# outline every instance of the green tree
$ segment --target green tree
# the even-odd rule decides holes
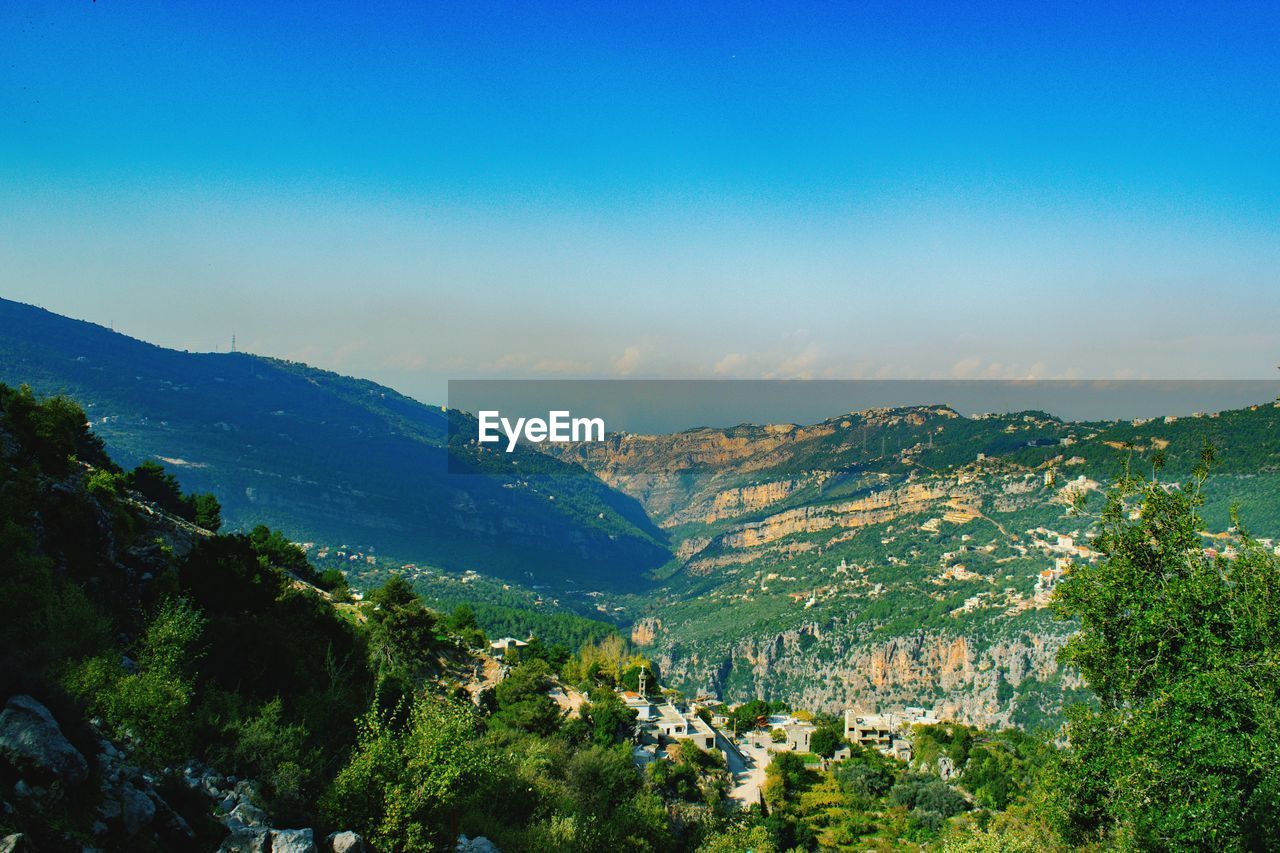
[[[250,532],[249,539],[262,565],[292,574],[304,580],[314,582],[316,575],[314,568],[308,562],[304,551],[281,533],[259,524]]]
[[[496,687],[495,694],[497,709],[492,718],[500,724],[537,734],[548,735],[557,730],[561,716],[560,707],[546,694],[552,685],[548,663],[540,659],[533,659],[514,667]]]
[[[1079,669],[1097,696],[1097,707],[1071,708],[1068,731],[1073,748],[1066,753],[1059,785],[1063,827],[1070,841],[1110,836],[1121,845],[1149,849],[1266,849],[1280,834],[1280,570],[1276,557],[1245,538],[1235,560],[1207,556],[1202,550],[1197,509],[1212,453],[1207,451],[1191,482],[1179,490],[1124,477],[1108,498],[1095,546],[1103,556],[1097,564],[1077,566],[1059,589],[1055,606],[1062,616],[1079,620],[1080,629],[1060,654],[1061,662]]]
[[[192,747],[191,708],[195,692],[194,665],[199,655],[196,645],[205,626],[205,618],[184,599],[170,599],[164,603],[148,626],[139,645],[136,672],[124,672],[117,658],[110,656],[93,658],[80,665],[69,679],[69,688],[83,697],[117,735],[133,741],[144,759],[156,764],[185,757]]]
[[[637,712],[627,706],[612,690],[597,688],[591,692],[591,701],[585,705],[582,712],[585,719],[590,723],[591,741],[598,746],[610,746],[627,733],[637,718]]]
[[[150,459],[144,461],[126,476],[127,485],[146,499],[154,503],[166,511],[185,518],[192,513],[189,506],[185,503],[180,485],[175,477],[167,472],[160,463]]]
[[[356,829],[382,850],[448,850],[456,837],[459,814],[484,793],[490,779],[490,764],[479,736],[478,721],[470,708],[436,697],[422,696],[414,702],[402,727],[394,724],[393,715],[374,710],[361,719],[357,747],[322,799],[323,808],[335,824]]]
[[[212,532],[217,532],[222,526],[221,506],[216,497],[210,493],[199,493],[189,497],[194,523]]]
[[[421,676],[428,665],[431,650],[435,643],[436,619],[433,613],[427,609],[418,595],[401,575],[395,574],[390,577],[383,586],[372,591],[367,598],[372,606],[369,611],[370,648],[376,668],[385,676],[402,676],[413,678]]]
[[[810,738],[810,750],[814,753],[825,758],[831,758],[835,752],[847,743],[845,739],[843,726],[841,722],[834,720],[820,720]]]

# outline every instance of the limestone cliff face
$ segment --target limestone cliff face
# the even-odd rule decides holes
[[[790,497],[803,488],[820,485],[833,473],[856,459],[863,459],[885,429],[919,429],[929,424],[960,417],[946,406],[924,406],[898,409],[873,409],[807,426],[788,424],[746,425],[725,429],[700,428],[669,435],[610,435],[606,441],[547,446],[547,452],[585,467],[610,485],[639,500],[654,519],[664,528],[693,522],[712,523],[763,510]]]
[[[1060,678],[1063,688],[1081,687],[1080,679],[1074,673],[1060,673],[1056,657],[1068,634],[1021,634],[987,643],[976,643],[972,638],[935,632],[921,632],[877,642],[850,638],[845,626],[823,628],[810,624],[779,633],[743,638],[717,654],[671,655],[666,645],[669,639],[659,632],[653,639],[657,660],[668,678],[685,680],[696,688],[721,691],[725,698],[739,701],[757,696],[786,699],[799,706],[836,713],[851,706],[871,710],[892,710],[915,704],[934,708],[942,717],[986,727],[1006,727],[1015,724],[1021,688],[1030,678],[1038,683]]]
[[[946,498],[949,493],[942,484],[925,485],[911,484],[902,489],[882,490],[865,498],[820,506],[806,506],[783,512],[754,523],[748,523],[722,537],[723,545],[735,548],[748,548],[762,545],[792,534],[817,532],[835,527],[854,528],[892,520],[902,515],[923,511],[930,502]]]
[[[640,646],[647,646],[653,643],[662,629],[662,621],[655,617],[647,617],[637,621],[632,628],[631,641]]]

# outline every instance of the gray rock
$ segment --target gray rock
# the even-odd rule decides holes
[[[461,835],[458,839],[455,848],[455,853],[500,853],[499,849],[488,839],[482,836],[478,836],[473,839],[468,839],[466,835]]]
[[[120,800],[114,795],[105,797],[100,801],[95,810],[98,816],[106,820],[111,820],[118,819],[122,813],[122,806]]]
[[[194,839],[194,833],[185,819],[179,814],[159,795],[152,791],[152,799],[156,807],[156,816],[153,824],[164,838],[172,842],[188,842]]]
[[[135,835],[152,822],[156,812],[156,806],[148,795],[132,785],[124,785],[120,792],[121,812],[121,820],[127,834],[131,836]]]
[[[15,833],[6,836],[0,839],[0,853],[27,853],[32,849],[30,844],[26,840],[25,834],[20,833]]]
[[[224,823],[228,829],[234,831],[241,828],[264,828],[268,826],[267,816],[262,810],[248,803],[240,803],[224,818]]]
[[[88,765],[86,759],[66,738],[48,709],[30,696],[18,695],[10,698],[0,716],[0,756],[17,769],[42,781],[58,781],[68,785],[79,785],[88,778]]]
[[[309,828],[299,829],[273,830],[271,834],[271,853],[320,853],[315,843],[313,830]]]
[[[326,838],[326,849],[338,853],[367,853],[367,847],[362,837],[353,831],[334,832]]]
[[[235,783],[234,789],[234,793],[242,799],[254,802],[261,800],[258,785],[250,780],[243,779]]]
[[[265,829],[259,828],[241,828],[235,830],[224,840],[219,848],[219,853],[268,853],[269,832]]]

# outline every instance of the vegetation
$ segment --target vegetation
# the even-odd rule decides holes
[[[1097,546],[1105,558],[1095,566],[1080,567],[1058,593],[1059,612],[1080,621],[1080,629],[1064,650],[1063,661],[1080,669],[1098,698],[1097,707],[1077,706],[1070,715],[1069,733],[1073,746],[1063,765],[1063,830],[1070,841],[1106,839],[1142,848],[1193,848],[1260,849],[1280,838],[1280,572],[1276,557],[1246,538],[1236,559],[1205,555],[1201,546],[1197,511],[1214,452],[1207,448],[1188,485],[1177,490],[1126,476],[1109,498]]]
[[[1239,547],[1232,557],[1206,553],[1198,531],[1210,452],[1182,489],[1123,475],[1101,514],[1098,563],[1080,566],[1059,589],[1057,611],[1080,627],[1062,657],[1085,677],[1093,699],[1070,710],[1065,747],[1035,733],[985,731],[952,723],[916,727],[910,764],[844,741],[839,719],[816,715],[811,754],[780,752],[768,765],[760,806],[734,808],[727,755],[679,742],[638,773],[631,754],[637,714],[619,698],[618,687],[658,691],[659,667],[612,631],[570,648],[536,640],[508,657],[505,679],[480,682],[485,634],[476,608],[435,612],[406,578],[391,574],[359,603],[347,602],[286,536],[262,526],[245,535],[183,525],[146,507],[196,507],[157,465],[126,474],[111,462],[74,404],[0,386],[0,543],[5,585],[17,606],[0,625],[0,690],[31,693],[50,706],[74,739],[89,731],[89,720],[156,772],[196,758],[259,783],[261,803],[282,823],[357,830],[382,850],[449,849],[458,834],[487,835],[503,850],[864,850],[1275,849],[1280,822],[1280,564],[1236,523]],[[22,831],[49,847],[87,834],[96,815],[73,799],[43,802],[27,798],[0,817],[0,832]],[[727,710],[738,733],[766,729],[784,702],[756,699]]]

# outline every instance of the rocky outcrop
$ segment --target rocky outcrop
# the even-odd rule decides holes
[[[30,853],[31,849],[31,845],[27,843],[26,836],[21,833],[14,833],[0,838],[0,853]]]
[[[947,406],[919,406],[893,409],[870,409],[806,426],[790,424],[744,425],[728,428],[700,428],[669,435],[611,434],[605,441],[545,446],[547,452],[580,464],[608,484],[638,499],[661,526],[668,527],[692,522],[711,523],[767,509],[807,487],[819,486],[835,471],[846,470],[851,464],[865,462],[885,430],[892,430],[895,443],[904,435],[922,437],[921,428],[960,417]]]
[[[652,645],[662,628],[662,621],[656,617],[646,617],[639,620],[633,625],[631,633],[631,641],[635,644],[641,646]]]
[[[1064,687],[1080,687],[1078,675],[1059,672],[1056,657],[1068,634],[1019,633],[982,644],[967,636],[925,631],[876,642],[859,638],[847,628],[810,624],[778,633],[742,638],[719,654],[690,654],[687,646],[677,655],[668,654],[669,637],[660,638],[656,661],[669,679],[713,691],[734,702],[756,697],[783,698],[800,707],[835,712],[852,707],[875,711],[922,705],[932,708],[942,717],[993,729],[1013,725],[1018,706],[1018,688],[1026,681],[1044,682],[1059,679]]]
[[[78,786],[87,780],[89,767],[86,759],[67,739],[53,716],[46,707],[28,695],[17,695],[9,699],[0,715],[0,757],[26,779],[37,784],[60,784],[64,786]]]
[[[301,829],[271,830],[271,853],[319,853],[314,838],[314,832],[311,828]]]
[[[251,781],[223,776],[196,761],[189,764],[180,775],[169,769],[152,775],[131,761],[126,751],[100,735],[92,764],[66,737],[50,710],[28,695],[11,696],[0,716],[0,759],[20,777],[14,787],[14,795],[40,815],[59,789],[85,786],[93,766],[98,790],[90,801],[93,834],[104,846],[116,849],[188,849],[197,837],[186,820],[160,793],[178,783],[207,802],[207,810],[195,809],[197,818],[212,813],[229,832],[220,849],[226,851],[257,851],[277,853],[315,853],[321,849],[311,828],[275,828],[260,805],[257,785]],[[363,839],[354,832],[338,832],[326,838],[323,849],[347,853],[365,851]],[[0,839],[0,851],[27,849],[30,845],[19,834]]]
[[[337,853],[367,853],[367,846],[361,836],[351,831],[331,833],[326,839],[324,849]]]

